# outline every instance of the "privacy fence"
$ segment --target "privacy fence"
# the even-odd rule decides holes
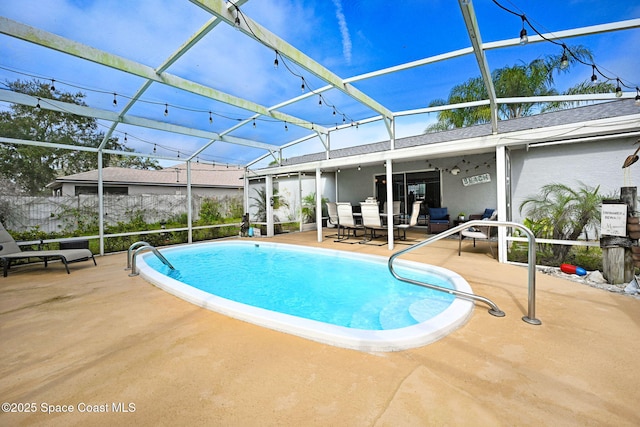
[[[98,195],[79,195],[77,196],[42,197],[16,196],[0,196],[0,219],[8,230],[23,231],[37,229],[46,233],[88,231],[97,226],[99,208]],[[104,195],[104,215],[105,225],[112,226],[123,223],[158,224],[170,223],[187,224],[187,206],[188,200],[186,195],[163,195],[145,194],[143,195]],[[242,210],[242,197],[229,197],[215,198],[192,195],[192,213],[194,221],[198,221],[204,209],[208,219],[241,218]]]

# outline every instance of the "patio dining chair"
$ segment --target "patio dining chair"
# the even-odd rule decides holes
[[[329,227],[335,227],[337,231],[337,234],[332,234],[324,237],[339,237],[339,219],[338,215],[337,206],[335,202],[327,202],[328,224]]]
[[[337,243],[350,238],[352,231],[354,237],[357,237],[357,230],[362,230],[365,228],[361,225],[356,223],[354,219],[352,206],[350,202],[338,202],[336,203],[338,218],[338,236],[336,240]]]
[[[413,203],[412,212],[410,218],[409,223],[403,224],[398,224],[397,226],[399,230],[402,230],[403,234],[402,240],[406,240],[406,232],[408,229],[416,226],[418,222],[418,217],[420,213],[421,201],[417,201]]]
[[[365,229],[365,237],[361,243],[367,243],[378,237],[384,237],[382,236],[376,236],[376,231],[384,230],[388,229],[386,225],[383,225],[379,210],[377,205],[368,203],[361,203],[362,222]],[[369,238],[367,236],[366,230],[370,230],[371,234]],[[398,230],[397,226],[393,224],[393,231]]]

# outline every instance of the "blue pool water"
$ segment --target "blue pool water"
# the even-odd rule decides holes
[[[147,265],[157,272],[150,280],[167,290],[166,282],[180,287],[176,293],[201,306],[214,306],[221,301],[222,308],[208,307],[218,311],[253,322],[246,316],[234,316],[233,311],[246,307],[248,311],[261,317],[274,317],[279,325],[265,325],[276,329],[293,332],[282,324],[282,315],[297,328],[304,328],[309,324],[336,325],[338,332],[345,328],[355,331],[390,331],[404,329],[430,321],[450,309],[456,300],[452,295],[398,281],[389,272],[385,258],[357,255],[345,252],[250,241],[231,241],[183,246],[161,251],[176,269],[172,271],[151,254],[146,254],[142,257],[140,269],[144,277]],[[397,269],[403,276],[449,288],[463,286],[467,283],[453,272],[435,267],[409,262],[398,265]]]

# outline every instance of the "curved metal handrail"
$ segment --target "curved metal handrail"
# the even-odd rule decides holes
[[[131,277],[139,275],[136,268],[136,256],[141,252],[145,250],[150,250],[159,258],[161,262],[167,266],[172,270],[176,270],[172,265],[155,247],[148,245],[143,245],[134,250],[132,257],[132,262],[131,273],[128,275]]]
[[[135,248],[141,246],[151,246],[148,242],[144,241],[139,241],[134,243],[128,248],[127,255],[127,266],[125,270],[131,269],[131,267],[132,253]]]
[[[481,296],[417,281],[400,276],[394,269],[393,264],[395,259],[404,254],[437,241],[464,230],[472,226],[485,226],[497,227],[501,226],[518,228],[524,231],[528,238],[528,312],[527,316],[523,316],[522,320],[533,325],[540,325],[541,321],[535,318],[535,280],[536,254],[535,237],[529,229],[521,224],[508,221],[494,221],[472,220],[454,227],[425,240],[400,251],[394,254],[389,258],[388,265],[390,271],[393,276],[399,280],[416,285],[425,287],[455,295],[462,298],[477,300],[486,303],[491,307],[489,313],[495,316],[500,317],[504,316],[504,312],[497,307],[497,305],[487,298]]]

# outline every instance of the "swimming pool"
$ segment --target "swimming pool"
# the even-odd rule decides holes
[[[446,335],[466,322],[472,311],[473,303],[448,294],[398,281],[389,273],[386,258],[347,252],[274,243],[239,240],[188,245],[163,249],[162,253],[177,269],[172,272],[150,253],[138,256],[139,273],[153,284],[196,305],[255,324],[332,345],[366,351],[395,351],[425,345]],[[460,275],[439,267],[399,259],[395,264],[406,276],[471,293],[470,286]]]

